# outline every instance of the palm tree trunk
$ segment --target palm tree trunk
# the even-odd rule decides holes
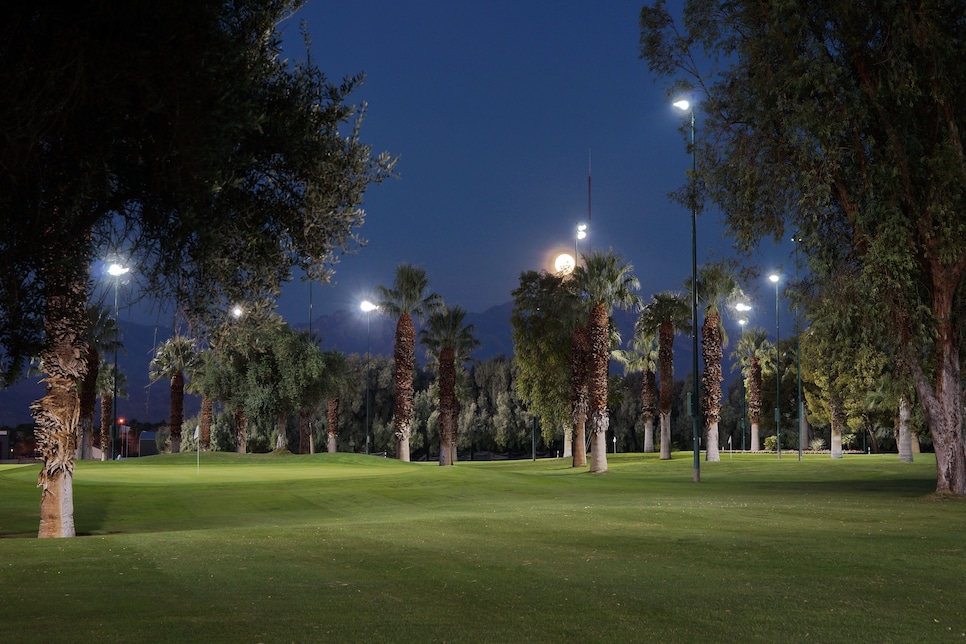
[[[213,401],[207,396],[203,396],[201,404],[201,447],[202,451],[208,451],[210,448],[211,430],[213,418]]]
[[[644,447],[643,451],[646,453],[654,453],[654,439],[653,441],[654,428],[653,417],[649,417],[644,424]]]
[[[340,401],[340,397],[334,397],[328,400],[327,405],[328,441],[327,449],[329,453],[337,453],[337,438],[339,434],[339,426],[338,421]]]
[[[111,447],[111,439],[110,434],[112,421],[113,399],[113,394],[106,393],[101,395],[101,418],[100,439],[101,461],[107,461],[110,459]]]
[[[454,411],[455,401],[455,356],[453,347],[444,345],[440,349],[438,358],[439,372],[440,437],[440,448],[439,465],[444,466],[453,464],[454,428],[455,415]]]
[[[913,462],[913,458],[911,434],[909,427],[909,423],[911,415],[911,408],[905,396],[901,396],[899,402],[899,433],[898,440],[899,462]]]
[[[582,395],[579,401],[575,403],[574,420],[576,429],[573,448],[573,467],[583,467],[587,465],[586,450],[586,435],[585,431],[586,417],[586,402]]]
[[[752,452],[760,451],[760,447],[759,424],[756,420],[751,420],[751,441],[750,448]]]
[[[181,435],[183,420],[184,388],[184,376],[181,370],[175,372],[171,379],[170,390],[169,433],[172,453],[179,453],[181,446]]]
[[[660,460],[671,460],[670,431],[670,413],[661,413],[660,418],[661,439],[660,442]]]
[[[596,304],[592,310],[588,326],[590,340],[591,370],[588,389],[589,394],[591,429],[592,433],[590,471],[594,473],[607,472],[606,435],[609,425],[609,417],[607,408],[609,352],[609,316],[603,304]]]
[[[35,437],[43,463],[38,481],[42,491],[38,537],[73,537],[75,533],[73,510],[72,479],[80,410],[79,385],[86,372],[87,344],[82,340],[85,321],[86,283],[82,277],[88,274],[82,267],[66,265],[52,259],[47,279],[49,288],[45,324],[47,345],[41,355],[45,371],[45,395],[29,407],[35,422]]]
[[[235,452],[243,454],[247,452],[247,414],[242,406],[237,406],[234,414],[235,426]]]
[[[719,423],[715,422],[707,427],[707,435],[705,447],[705,460],[708,462],[720,462],[719,435]]]
[[[573,430],[571,426],[565,424],[563,427],[563,458],[572,458],[573,454]]]
[[[411,316],[404,312],[399,318],[397,322],[394,351],[395,369],[395,391],[393,424],[398,446],[397,453],[399,460],[406,462],[410,461],[409,439],[412,431],[413,397],[413,390],[412,386],[415,367],[415,329]]]

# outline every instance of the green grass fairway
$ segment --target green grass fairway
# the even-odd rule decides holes
[[[930,455],[917,455],[915,464],[899,464],[895,456],[852,456],[838,462],[821,455],[796,456],[724,455],[721,463],[702,463],[702,483],[692,483],[691,454],[681,453],[668,463],[652,455],[608,455],[611,470],[602,476],[574,470],[563,460],[459,464],[449,468],[354,455],[259,455],[203,454],[199,474],[194,453],[78,465],[73,480],[77,539],[38,541],[38,464],[0,467],[0,641],[33,642],[468,642],[750,642],[913,642],[966,641],[966,501],[933,496],[936,466]]]

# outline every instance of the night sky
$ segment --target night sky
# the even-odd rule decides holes
[[[395,266],[405,261],[427,269],[431,290],[474,313],[509,301],[522,271],[549,267],[557,251],[574,250],[574,225],[588,219],[588,173],[592,176],[592,210],[588,242],[594,250],[612,249],[633,263],[645,301],[653,292],[679,288],[690,275],[690,212],[669,200],[666,194],[684,184],[691,161],[681,130],[686,116],[675,110],[638,55],[640,0],[538,2],[514,0],[473,3],[444,0],[327,2],[312,0],[282,28],[292,57],[302,56],[299,21],[307,23],[314,60],[333,80],[364,71],[367,82],[352,96],[369,104],[362,138],[375,149],[398,156],[398,177],[371,188],[365,198],[366,222],[361,231],[368,246],[339,263],[333,286],[313,286],[314,315],[354,309],[376,284],[391,285]],[[698,264],[731,251],[714,211],[698,218]],[[296,280],[286,287],[279,309],[290,323],[299,324],[308,319],[309,285]],[[751,260],[767,271],[782,263],[791,267],[786,248],[769,247]],[[757,285],[768,302],[770,284]]]

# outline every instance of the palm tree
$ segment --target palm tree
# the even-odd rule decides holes
[[[458,400],[456,394],[457,369],[470,359],[470,353],[481,344],[474,335],[474,325],[464,325],[466,311],[457,305],[451,308],[443,307],[429,315],[426,327],[422,330],[420,341],[427,349],[427,354],[435,360],[438,372],[440,424],[440,466],[452,465],[455,459],[456,443],[456,430],[458,411]]]
[[[114,393],[116,389],[118,397],[125,398],[129,395],[126,389],[126,377],[122,371],[115,372],[115,367],[112,363],[102,359],[99,367],[96,388],[97,393],[101,398],[101,427],[100,438],[101,460],[106,461],[110,459],[112,441],[111,436],[111,430],[113,423]]]
[[[611,313],[614,307],[625,309],[638,305],[640,300],[634,292],[640,288],[639,280],[632,275],[633,265],[609,251],[583,255],[584,266],[578,266],[574,273],[575,284],[584,294],[591,309],[587,327],[590,344],[590,369],[588,387],[589,416],[591,427],[591,472],[607,472],[606,449],[606,434],[609,424],[607,402],[611,331]]]
[[[644,424],[644,453],[650,453],[654,452],[653,431],[653,422],[656,415],[655,395],[656,391],[656,371],[658,363],[658,348],[656,336],[652,333],[636,333],[630,344],[630,350],[619,350],[612,352],[612,357],[624,365],[626,373],[642,372],[641,411]]]
[[[339,434],[339,410],[342,392],[350,384],[349,377],[348,361],[345,355],[338,351],[333,350],[323,353],[323,364],[324,368],[320,391],[322,397],[327,399],[327,451],[332,454],[337,451],[337,438]],[[307,408],[303,408],[303,420],[307,412]]]
[[[94,420],[97,394],[97,383],[101,357],[112,351],[117,351],[121,346],[119,328],[109,309],[95,304],[89,304],[87,308],[88,324],[85,336],[87,344],[87,370],[80,385],[80,413],[78,425],[78,459],[87,460],[92,458]]]
[[[188,381],[185,386],[187,392],[201,396],[199,450],[208,451],[210,447],[211,431],[214,416],[212,384],[208,380],[209,367],[214,364],[215,359],[213,350],[209,348],[198,351],[196,358],[188,370]]]
[[[672,292],[663,292],[654,295],[651,300],[644,308],[636,326],[636,334],[658,334],[659,384],[659,408],[661,432],[661,460],[671,459],[670,442],[670,415],[673,399],[673,340],[676,332],[689,332],[691,325],[691,313],[690,306],[682,295]]]
[[[170,379],[169,434],[172,454],[180,452],[182,426],[183,422],[184,398],[185,383],[184,372],[192,367],[199,355],[194,340],[177,335],[163,342],[156,350],[154,358],[150,361],[150,377],[153,382],[163,379]]]
[[[751,452],[760,450],[759,428],[762,404],[762,377],[763,371],[772,369],[774,348],[767,339],[767,331],[756,328],[745,331],[741,336],[732,354],[741,370],[745,383],[748,399],[748,412],[751,425]]]
[[[415,368],[415,328],[412,316],[420,320],[437,310],[443,305],[442,298],[434,293],[427,295],[428,279],[424,270],[404,263],[398,266],[393,287],[378,286],[379,308],[388,315],[398,318],[395,332],[394,347],[395,372],[393,425],[398,447],[397,453],[400,460],[408,462],[410,458],[409,441],[412,429],[413,401],[413,376]]]
[[[723,348],[727,346],[728,339],[721,318],[721,309],[738,302],[744,298],[734,269],[730,264],[723,262],[715,262],[702,267],[697,277],[697,297],[704,307],[704,322],[702,328],[702,346],[704,369],[702,376],[702,396],[706,442],[706,460],[712,462],[720,462],[718,431],[720,419],[722,393],[721,389]],[[689,279],[688,286],[689,291],[691,286]]]

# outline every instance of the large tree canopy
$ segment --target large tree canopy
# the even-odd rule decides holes
[[[720,206],[737,238],[749,246],[768,234],[780,240],[794,234],[806,252],[818,291],[830,282],[856,281],[875,312],[863,321],[867,328],[878,329],[909,367],[925,409],[937,454],[937,491],[966,494],[966,459],[963,446],[959,316],[966,262],[966,160],[962,122],[966,116],[966,19],[961,2],[950,0],[855,2],[848,0],[688,0],[682,27],[676,26],[662,1],[641,10],[641,53],[656,74],[677,79],[672,88],[702,94],[699,181],[703,196]]]
[[[359,207],[366,186],[390,171],[391,159],[373,156],[358,136],[357,110],[344,101],[362,77],[332,84],[311,60],[293,64],[282,59],[278,25],[298,9],[301,0],[174,0],[160,3],[56,2],[17,3],[5,9],[0,32],[0,75],[5,97],[0,106],[0,201],[5,233],[0,241],[0,357],[8,381],[19,374],[25,355],[36,354],[44,336],[43,319],[53,291],[102,253],[122,255],[136,264],[139,280],[157,295],[174,296],[197,312],[209,310],[212,301],[274,292],[296,264],[323,280],[340,251],[355,246],[363,214]]]
[[[40,354],[46,369],[46,395],[30,407],[37,422],[38,449],[43,457],[40,536],[73,536],[72,459],[78,419],[78,383],[86,374],[85,307],[95,254],[109,254],[136,263],[141,280],[152,294],[174,300],[191,318],[202,319],[227,300],[271,296],[298,265],[316,279],[324,278],[340,250],[353,246],[363,214],[359,207],[366,186],[389,173],[392,161],[386,156],[375,158],[360,141],[355,109],[344,102],[359,78],[332,85],[311,61],[292,65],[282,58],[278,24],[297,11],[301,0],[181,0],[123,3],[102,1],[70,3],[42,1],[6,7],[0,33],[0,124],[0,201],[4,233],[0,241],[0,368],[7,383],[19,376],[26,356]]]

